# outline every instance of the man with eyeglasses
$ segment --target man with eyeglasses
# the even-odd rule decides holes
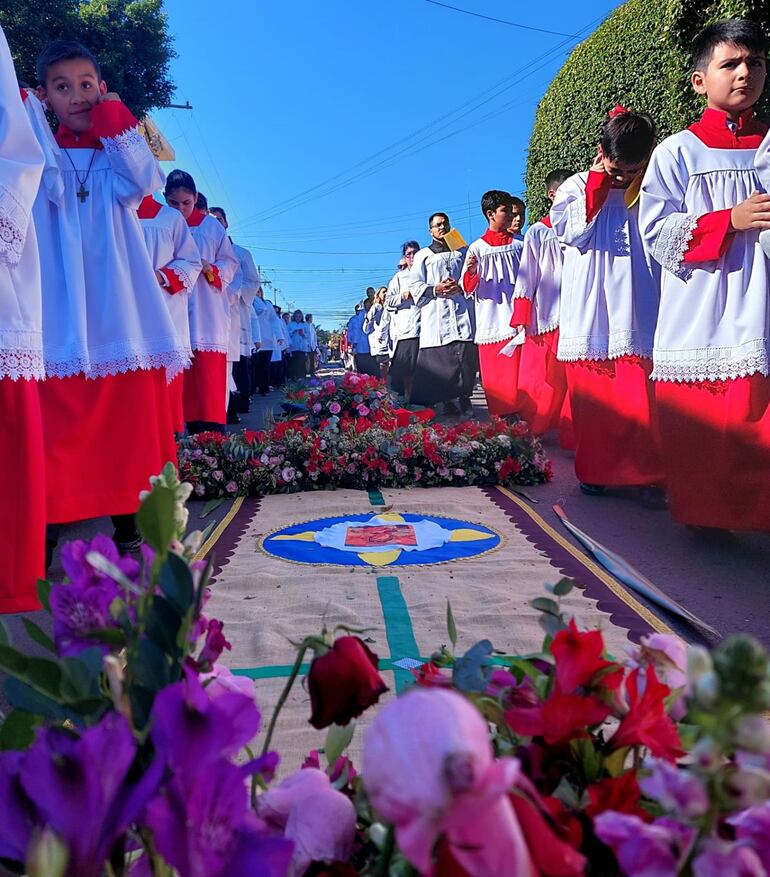
[[[444,403],[444,411],[448,414],[458,414],[456,401],[464,414],[472,410],[470,398],[473,390],[478,365],[476,347],[474,343],[474,319],[473,300],[466,297],[459,284],[459,280],[467,247],[452,251],[444,239],[452,227],[448,215],[437,211],[428,219],[432,243],[415,254],[409,280],[409,292],[420,309],[420,328],[419,349],[413,394],[414,400],[424,404]]]
[[[420,248],[418,241],[408,240],[402,246],[402,257],[399,261],[397,273],[392,277],[388,285],[385,305],[392,315],[390,326],[391,337],[394,347],[390,372],[392,386],[395,391],[403,394],[407,406],[411,404],[416,366],[419,349],[420,323],[420,309],[415,303],[409,288],[409,278],[414,259]]]

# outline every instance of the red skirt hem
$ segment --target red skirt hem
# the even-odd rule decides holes
[[[2,379],[0,383],[0,410],[3,416],[3,428],[0,432],[0,477],[2,484],[0,500],[0,614],[39,610],[36,581],[44,576],[45,527],[46,520],[43,435],[38,384],[34,381]]]
[[[522,347],[518,346],[511,357],[499,354],[501,350],[509,343],[510,339],[494,343],[478,345],[479,360],[482,386],[486,397],[488,411],[492,415],[500,417],[517,412],[519,372]]]
[[[680,383],[658,382],[655,386],[671,513],[675,520],[684,524],[730,530],[770,531],[770,378],[757,373],[749,377],[714,383]]]
[[[225,353],[195,350],[191,367],[185,373],[183,388],[183,404],[184,418],[186,422],[205,421],[222,425],[226,424],[227,358]]]
[[[565,364],[570,396],[575,442],[575,471],[578,479],[584,483],[611,487],[664,485],[664,469],[658,441],[654,402],[654,389],[649,377],[652,367],[651,360],[626,356],[613,360],[569,362]]]
[[[88,379],[82,374],[64,378],[52,378],[40,383],[46,465],[47,522],[62,523],[108,515],[129,514],[138,510],[140,490],[148,489],[150,476],[158,474],[168,460],[176,462],[176,450],[169,408],[165,369],[154,369],[129,372],[96,379]]]
[[[519,371],[518,392],[518,411],[527,422],[534,435],[542,435],[553,429],[559,429],[562,410],[567,389],[566,376],[563,363],[556,359],[556,351],[558,343],[558,328],[550,332],[528,336],[522,349]]]

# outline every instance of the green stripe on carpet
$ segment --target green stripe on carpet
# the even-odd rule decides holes
[[[397,661],[405,658],[420,659],[420,653],[415,638],[411,619],[406,602],[401,591],[398,578],[394,576],[379,576],[376,582],[385,622],[386,634],[392,661]],[[397,693],[413,682],[414,678],[409,670],[394,665],[393,669]]]
[[[293,665],[266,665],[261,667],[251,668],[237,668],[232,670],[234,675],[243,676],[253,679],[287,678],[291,673]],[[379,670],[394,670],[394,672],[407,672],[393,666],[394,659],[388,658],[379,659],[378,666]],[[301,667],[299,675],[303,676],[307,675],[310,665],[309,663],[303,663]],[[429,658],[416,656],[422,662],[427,662]],[[412,679],[411,674],[408,674],[410,680]]]
[[[385,501],[381,491],[376,489],[368,490],[368,495],[371,506],[385,506]]]

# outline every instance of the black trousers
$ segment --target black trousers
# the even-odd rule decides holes
[[[238,362],[233,363],[233,378],[236,384],[238,394],[236,402],[236,409],[237,413],[247,413],[249,410],[249,404],[251,392],[249,369],[249,361],[245,356],[241,356]]]
[[[258,390],[263,396],[269,393],[272,350],[259,350],[252,356],[254,384],[253,385],[254,391]]]

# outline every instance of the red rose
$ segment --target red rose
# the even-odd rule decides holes
[[[328,652],[315,658],[311,664],[307,680],[311,700],[312,712],[309,722],[318,730],[333,724],[344,725],[378,701],[380,695],[388,689],[378,672],[378,658],[358,637],[346,636],[338,638]]]
[[[587,787],[587,793],[589,804],[585,808],[585,812],[592,820],[601,813],[610,810],[617,812],[636,815],[646,821],[651,821],[652,817],[650,813],[640,806],[641,792],[638,783],[636,771],[630,770],[618,777],[605,778]]]

